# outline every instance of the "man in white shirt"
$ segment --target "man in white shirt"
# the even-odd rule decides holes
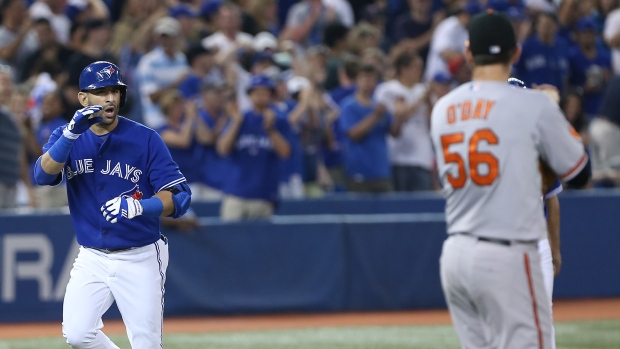
[[[346,0],[322,0],[323,4],[334,9],[338,15],[342,24],[349,28],[353,27],[355,23],[355,19],[353,11],[350,3]]]
[[[241,11],[235,4],[225,2],[220,6],[215,19],[218,31],[203,39],[201,43],[206,49],[218,49],[218,62],[226,58],[239,47],[244,46],[252,47],[254,36],[240,31],[241,27]]]
[[[169,89],[176,89],[189,73],[189,68],[186,57],[178,48],[177,44],[179,43],[178,36],[180,32],[180,25],[178,21],[171,17],[164,17],[157,22],[154,28],[154,34],[158,37],[159,45],[154,49],[143,56],[140,60],[137,67],[137,74],[139,85],[140,97],[144,112],[144,118],[143,123],[152,128],[157,128],[166,123],[165,118],[157,102],[160,96]]]
[[[407,121],[403,124],[401,134],[397,137],[389,137],[388,141],[394,186],[394,190],[399,191],[432,190],[433,186],[432,170],[434,160],[429,128],[428,87],[420,82],[423,69],[423,60],[417,55],[408,52],[404,52],[395,58],[394,66],[396,73],[396,78],[381,84],[377,87],[375,94],[375,101],[385,105],[393,115],[402,115]]]
[[[430,48],[427,60],[427,65],[424,77],[426,81],[430,81],[438,73],[444,73],[449,74],[448,66],[447,62],[459,56],[462,56],[465,49],[465,43],[468,39],[467,26],[471,17],[472,16],[482,11],[481,5],[475,1],[470,1],[460,10],[454,15],[447,18],[440,22],[435,30],[431,41]]]

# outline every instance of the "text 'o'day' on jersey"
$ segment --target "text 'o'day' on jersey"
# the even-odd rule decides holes
[[[102,138],[87,130],[74,143],[63,171],[67,184],[68,199],[77,240],[80,245],[98,248],[122,248],[143,246],[155,242],[160,238],[159,217],[141,216],[114,224],[106,221],[100,210],[101,206],[112,198],[125,195],[137,199],[148,199],[160,191],[186,181],[161,138],[154,130],[119,115],[117,127]],[[55,130],[43,148],[43,152],[47,152],[62,134],[64,125]],[[61,181],[61,174],[54,185]]]
[[[484,81],[475,81],[462,85],[439,100],[432,112],[431,123],[431,135],[436,154],[438,170],[446,201],[446,216],[449,234],[464,233],[493,238],[521,240],[535,240],[545,236],[545,226],[541,196],[541,177],[538,167],[539,157],[546,161],[562,180],[569,180],[581,171],[588,159],[581,140],[564,117],[559,107],[540,91],[516,88],[504,82]]]

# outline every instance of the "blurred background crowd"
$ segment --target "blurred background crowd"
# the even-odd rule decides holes
[[[278,199],[326,196],[335,192],[379,192],[439,190],[429,134],[429,115],[435,101],[471,77],[471,68],[463,58],[469,18],[488,9],[505,13],[513,21],[523,52],[512,74],[530,86],[547,83],[556,86],[561,93],[560,107],[588,147],[593,162],[593,187],[614,187],[620,185],[620,59],[620,9],[618,0],[191,0],[1,0],[0,39],[0,209],[21,206],[49,208],[67,205],[65,187],[33,187],[32,167],[52,131],[67,122],[79,107],[77,97],[80,71],[91,62],[105,59],[118,65],[128,86],[127,101],[121,114],[158,131],[194,192],[193,200],[222,200],[222,219],[254,218],[271,215]],[[71,170],[80,174],[80,163],[74,163]]]

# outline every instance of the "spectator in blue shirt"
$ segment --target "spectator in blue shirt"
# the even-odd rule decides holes
[[[345,169],[347,189],[354,192],[386,192],[392,189],[390,164],[386,136],[390,134],[395,137],[399,136],[404,119],[400,118],[394,118],[387,111],[385,105],[373,103],[372,96],[378,81],[379,73],[373,65],[363,64],[356,79],[357,92],[343,101],[339,122],[342,130],[346,136],[344,140]]]
[[[285,136],[291,148],[291,155],[286,159],[280,160],[280,174],[279,195],[283,198],[302,198],[306,195],[303,181],[304,165],[303,151],[301,138],[302,124],[301,118],[306,108],[306,98],[301,97],[307,95],[306,91],[310,85],[309,79],[299,76],[295,76],[286,81],[279,78],[277,82],[276,93],[279,100],[274,103],[276,108],[279,110],[278,117],[284,118],[289,124],[289,131]]]
[[[575,30],[575,35],[577,46],[571,48],[569,53],[570,71],[570,77],[569,82],[573,85],[582,87],[584,92],[583,97],[583,110],[588,118],[593,118],[598,111],[606,88],[611,77],[611,53],[606,47],[598,46],[596,42],[597,34],[597,24],[592,18],[584,18],[579,21]]]
[[[344,137],[346,137],[340,129],[340,122],[336,119],[331,121],[325,126],[326,140],[322,150],[322,156],[323,164],[326,168],[330,176],[333,183],[333,191],[340,192],[346,191],[344,168],[344,159],[342,146],[344,142]],[[343,100],[355,93],[357,88],[355,82],[360,66],[360,60],[350,57],[345,60],[338,73],[340,86],[329,91],[331,99],[341,108]]]
[[[230,105],[235,103],[234,97],[231,93],[227,93],[221,85],[208,83],[202,86],[201,91],[202,105],[198,112],[200,117],[207,127],[213,134],[213,142],[207,143],[203,143],[203,157],[201,161],[201,181],[203,185],[201,193],[198,193],[201,198],[211,200],[218,200],[222,198],[222,193],[221,193],[223,181],[227,174],[226,167],[226,160],[217,153],[215,142],[219,136],[223,129],[227,120],[226,111],[230,109]],[[192,196],[196,193],[192,188]]]
[[[191,188],[194,197],[201,192],[201,173],[202,167],[196,165],[201,163],[203,157],[201,144],[213,144],[214,140],[214,135],[198,115],[195,101],[185,101],[177,90],[169,90],[163,94],[158,104],[166,118],[166,123],[158,128],[157,131],[160,135],[167,146],[174,161],[176,162]]]
[[[220,155],[229,157],[228,171],[223,184],[223,191],[225,195],[222,201],[220,216],[223,220],[234,220],[262,218],[272,216],[278,193],[279,165],[280,159],[289,157],[291,152],[290,146],[283,135],[287,133],[288,125],[286,118],[276,116],[277,111],[271,108],[275,86],[269,78],[263,75],[254,75],[247,91],[254,107],[242,114],[236,110],[231,111],[230,120],[217,142],[217,150]]]
[[[554,14],[544,13],[540,13],[536,21],[535,30],[535,34],[523,43],[521,57],[515,68],[515,74],[529,86],[536,84],[550,84],[556,87],[562,92],[565,86],[568,75],[568,45],[564,40],[557,36],[557,22]]]

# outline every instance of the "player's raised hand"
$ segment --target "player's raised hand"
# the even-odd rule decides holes
[[[72,118],[72,119],[63,132],[66,137],[74,139],[87,130],[94,124],[102,121],[102,117],[97,115],[103,108],[102,106],[96,105],[94,106],[90,106],[76,111]]]
[[[142,216],[143,208],[139,201],[134,199],[130,197],[116,197],[106,202],[101,208],[101,211],[104,217],[108,222],[115,223],[125,219],[131,219],[137,216]]]

